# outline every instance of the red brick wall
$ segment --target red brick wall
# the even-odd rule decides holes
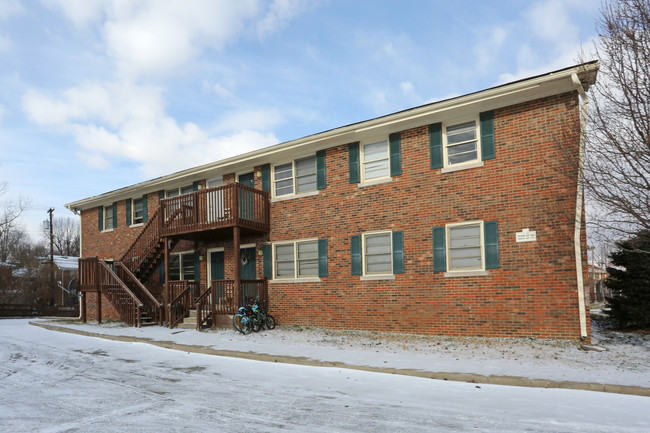
[[[578,95],[574,92],[495,110],[496,159],[486,161],[483,167],[447,173],[430,169],[428,125],[401,132],[402,173],[390,182],[361,188],[349,182],[347,144],[326,149],[327,188],[313,196],[271,203],[271,231],[269,237],[242,238],[241,244],[254,243],[259,247],[266,239],[277,241],[319,237],[328,239],[328,276],[317,283],[270,283],[271,311],[279,323],[325,327],[459,336],[526,337],[575,339],[580,337],[573,239],[579,135]],[[489,276],[451,277],[433,271],[432,227],[473,220],[498,221],[500,257],[500,269],[488,270]],[[376,230],[404,231],[405,273],[396,275],[393,281],[363,281],[357,276],[350,276],[350,236]],[[141,229],[125,227],[125,204],[118,202],[118,226],[111,234],[97,231],[97,209],[82,212],[83,255],[119,258]],[[232,238],[217,241],[179,244],[174,251],[197,249],[204,255],[201,282],[207,279],[207,249],[220,246],[225,248],[226,279],[234,278]],[[516,243],[515,234],[526,227],[537,232],[537,242]],[[157,192],[149,194],[148,213],[153,214],[158,204]],[[584,228],[581,238],[586,276],[586,239]],[[224,175],[225,183],[234,182],[235,174]],[[258,257],[258,277],[262,277],[262,259]],[[256,178],[256,187],[261,189],[261,180]]]
[[[485,161],[485,167],[447,173],[430,169],[427,125],[402,132],[402,175],[393,178],[392,182],[361,188],[349,182],[347,145],[327,149],[327,188],[314,197],[275,202],[271,209],[273,223],[270,238],[275,241],[315,237],[328,239],[329,276],[316,283],[270,283],[269,291],[278,323],[328,327],[461,336],[522,336],[575,339],[580,337],[574,252],[572,238],[576,191],[576,165],[566,166],[568,156],[577,155],[579,127],[576,93],[570,93],[495,111],[496,159]],[[488,271],[490,276],[466,277],[449,277],[433,272],[432,227],[472,220],[499,221],[500,269]],[[405,273],[396,275],[395,281],[361,281],[359,276],[350,276],[350,236],[373,230],[404,231]],[[515,243],[515,234],[525,228],[537,231],[537,242]]]

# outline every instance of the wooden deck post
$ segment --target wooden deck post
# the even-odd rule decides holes
[[[233,265],[234,273],[234,282],[235,314],[240,305],[240,299],[241,295],[240,288],[240,282],[241,278],[240,271],[240,229],[236,224],[233,229],[233,245],[234,253],[233,251],[234,267]]]
[[[167,237],[163,237],[164,245],[164,271],[163,294],[163,306],[165,313],[166,320],[169,326],[170,322],[171,324],[170,308],[169,304],[170,300],[169,285],[169,243]]]

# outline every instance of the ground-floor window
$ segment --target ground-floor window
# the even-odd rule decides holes
[[[171,281],[188,280],[193,281],[195,277],[195,254],[193,250],[189,252],[175,253],[170,254],[169,259],[169,280]]]

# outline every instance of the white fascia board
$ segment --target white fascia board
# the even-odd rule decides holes
[[[175,186],[180,186],[212,176],[253,170],[255,166],[270,163],[286,162],[327,148],[364,140],[365,138],[404,130],[441,121],[446,118],[496,109],[575,90],[571,77],[574,73],[579,75],[585,89],[594,83],[599,66],[598,62],[590,62],[581,65],[502,85],[485,90],[417,107],[369,120],[356,123],[275,145],[211,163],[178,172],[109,192],[66,204],[65,207],[72,211],[83,210]]]

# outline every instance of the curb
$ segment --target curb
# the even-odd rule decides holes
[[[270,362],[309,366],[341,368],[371,372],[409,376],[459,382],[541,388],[566,389],[603,392],[650,397],[650,388],[636,386],[585,382],[561,381],[542,379],[533,379],[515,376],[485,375],[469,373],[443,372],[435,372],[412,369],[404,369],[355,365],[333,361],[322,361],[304,357],[277,355],[229,350],[220,350],[205,346],[187,345],[168,341],[154,340],[146,338],[109,335],[79,330],[43,323],[30,322],[28,324],[49,330],[124,342],[140,342],[163,348],[187,352]]]

